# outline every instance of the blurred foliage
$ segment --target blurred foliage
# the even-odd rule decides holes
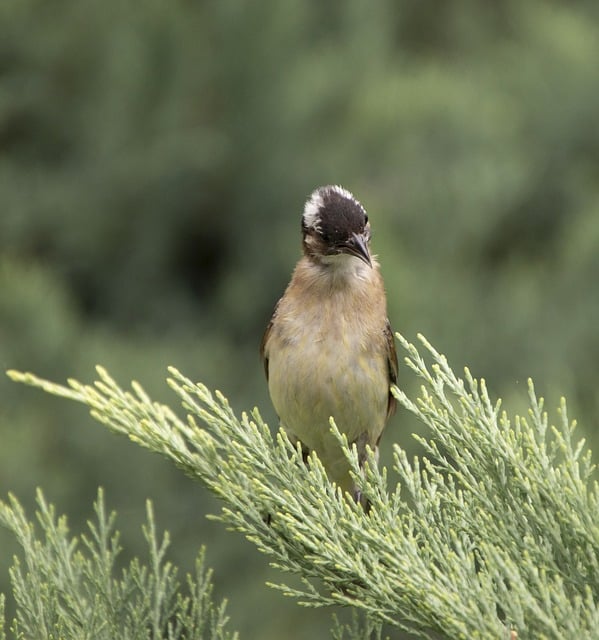
[[[596,123],[599,110],[599,7],[589,0],[569,3],[451,0],[440,5],[427,1],[319,3],[228,0],[213,2],[3,0],[0,9],[0,366],[34,371],[48,378],[87,377],[96,362],[107,366],[119,379],[137,378],[159,398],[167,364],[173,364],[210,386],[223,389],[237,410],[258,404],[274,423],[257,353],[260,336],[299,252],[299,218],[304,199],[318,184],[341,183],[355,193],[368,208],[388,290],[393,327],[409,337],[421,330],[457,364],[465,363],[509,403],[525,401],[509,397],[515,382],[533,376],[540,394],[567,393],[571,412],[590,430],[596,425],[599,348],[599,129]],[[32,393],[0,380],[0,495],[12,490],[29,506],[39,484],[61,511],[84,514],[100,483],[120,515],[125,547],[134,549],[145,497],[152,497],[159,518],[178,541],[175,562],[190,567],[200,542],[208,544],[207,561],[220,577],[215,589],[230,596],[230,610],[243,637],[318,638],[318,625],[310,629],[302,612],[262,586],[269,571],[248,545],[205,520],[204,514],[214,508],[207,494],[159,460],[97,429],[80,409]],[[411,418],[398,412],[385,438],[413,450]],[[0,576],[5,580],[10,554],[0,554]]]

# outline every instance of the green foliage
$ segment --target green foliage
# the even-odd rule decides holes
[[[354,609],[352,613],[351,621],[347,624],[342,624],[334,614],[333,619],[334,624],[331,630],[331,636],[332,640],[382,640],[382,629],[381,625],[368,618],[361,618]],[[384,637],[388,640],[388,636]]]
[[[15,638],[49,638],[111,640],[118,638],[125,640],[160,639],[235,640],[237,636],[226,631],[225,602],[217,606],[212,601],[211,572],[204,569],[204,550],[197,556],[194,575],[187,575],[185,591],[179,585],[176,568],[165,559],[170,536],[158,537],[151,502],[147,502],[147,523],[142,529],[150,551],[147,565],[136,558],[119,572],[117,559],[121,551],[114,513],[106,514],[103,493],[100,489],[94,508],[96,520],[88,522],[88,535],[70,537],[65,516],[56,518],[54,507],[47,503],[40,490],[37,495],[39,535],[15,497],[11,496],[9,503],[0,502],[0,523],[13,532],[21,546],[23,561],[16,557],[10,573],[17,610],[12,629]],[[4,615],[2,598],[0,604],[0,639],[5,640],[3,633]]]
[[[464,380],[454,375],[445,358],[421,338],[432,364],[428,364],[415,347],[398,336],[407,353],[406,362],[422,382],[421,395],[414,401],[398,388],[394,392],[401,403],[428,426],[428,436],[420,439],[427,455],[410,461],[404,449],[394,445],[394,467],[401,482],[389,488],[386,468],[379,472],[372,457],[364,475],[359,470],[357,451],[350,449],[332,422],[332,427],[350,460],[355,478],[372,504],[369,514],[330,483],[318,458],[312,455],[307,464],[281,431],[274,439],[257,410],[238,419],[223,395],[193,383],[171,367],[169,384],[189,414],[182,420],[168,406],[153,401],[137,382],[126,392],[100,367],[98,381],[90,386],[70,379],[68,388],[27,374],[9,373],[15,379],[87,405],[96,419],[141,445],[168,457],[189,475],[200,480],[225,503],[217,519],[248,537],[279,569],[300,579],[296,586],[278,582],[271,585],[309,608],[340,604],[362,612],[377,634],[385,623],[428,637],[437,632],[448,638],[509,638],[512,628],[522,637],[567,638],[597,637],[599,626],[599,487],[591,482],[591,453],[572,440],[574,425],[567,420],[565,400],[560,404],[560,427],[551,426],[531,383],[529,416],[512,418],[490,399],[484,380],[475,380],[467,369]]]

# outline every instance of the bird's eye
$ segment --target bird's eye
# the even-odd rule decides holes
[[[367,224],[369,220],[368,216],[366,213],[364,216],[364,224]]]

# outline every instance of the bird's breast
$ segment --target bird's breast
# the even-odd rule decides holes
[[[284,427],[311,449],[316,449],[321,456],[333,455],[332,448],[338,453],[338,446],[329,433],[329,417],[334,417],[338,427],[351,442],[366,432],[371,446],[377,442],[386,422],[389,382],[383,323],[386,319],[386,310],[364,306],[365,300],[356,300],[343,293],[332,291],[330,296],[318,298],[316,303],[300,302],[302,296],[282,301],[267,345],[269,364],[269,389],[273,403]]]

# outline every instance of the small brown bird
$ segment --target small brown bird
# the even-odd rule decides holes
[[[385,289],[377,260],[370,252],[370,226],[365,209],[350,192],[339,186],[323,186],[314,191],[306,203],[302,218],[303,257],[298,262],[286,291],[278,303],[262,340],[261,351],[272,401],[282,426],[293,441],[300,441],[305,457],[312,450],[316,451],[330,478],[345,490],[351,491],[358,502],[362,499],[351,480],[348,463],[330,429],[329,420],[331,415],[350,443],[355,443],[363,463],[367,444],[376,452],[381,435],[388,419],[394,412],[396,402],[390,391],[397,378],[398,365],[393,336],[387,316]]]

